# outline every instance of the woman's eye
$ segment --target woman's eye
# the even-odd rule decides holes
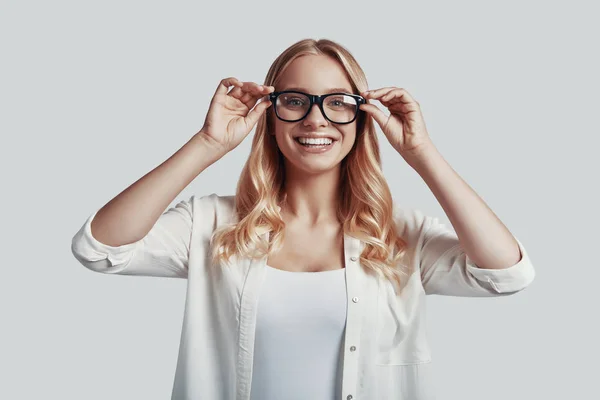
[[[328,103],[329,106],[336,107],[340,107],[344,106],[344,102],[342,100],[338,99],[331,99]]]
[[[304,103],[301,99],[295,98],[291,98],[287,100],[287,104],[289,105],[296,106],[300,106],[304,104]]]

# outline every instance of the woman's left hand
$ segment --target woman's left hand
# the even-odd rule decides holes
[[[372,99],[380,101],[391,113],[388,117],[375,104],[364,104],[359,107],[372,116],[381,128],[392,146],[406,159],[413,159],[422,156],[425,152],[434,147],[426,128],[419,104],[404,88],[387,87],[360,93],[367,100]]]

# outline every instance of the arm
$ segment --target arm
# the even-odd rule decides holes
[[[432,144],[417,157],[408,162],[422,178],[430,189],[444,210],[454,229],[462,247],[471,260],[481,268],[488,269],[497,269],[508,268],[522,259],[517,241],[506,227],[478,195],[453,169]]]
[[[135,182],[101,208],[95,215],[91,223],[91,231],[94,238],[103,243],[114,247],[135,242],[145,237],[168,206],[185,187],[198,175],[221,157],[204,139],[198,134],[193,137],[173,155],[164,162]]]
[[[534,278],[535,274],[531,261],[521,242],[513,236],[483,201],[456,173],[432,146],[417,158],[406,158],[407,162],[418,172],[437,198],[452,224],[454,231],[434,218],[417,213],[413,224],[419,229],[422,239],[420,247],[420,265],[422,282],[426,293],[459,296],[489,296],[511,294],[521,290],[530,284]]]
[[[475,192],[460,177],[442,157],[429,137],[419,104],[404,88],[387,87],[363,92],[364,99],[377,99],[391,112],[388,116],[372,103],[363,104],[359,107],[374,118],[393,147],[416,172],[421,176],[432,191],[450,220],[455,233],[433,219],[418,215],[412,219],[413,227],[418,229],[420,234],[419,261],[425,292],[432,293],[471,296],[515,292],[528,285],[534,277],[533,268],[523,247]]]
[[[76,258],[87,267],[98,272],[141,275],[186,277],[190,245],[194,230],[193,218],[199,214],[200,224],[203,231],[212,229],[210,209],[214,218],[219,196],[213,195],[181,202],[175,207],[163,212],[168,205],[201,172],[237,146],[251,131],[270,104],[268,100],[257,104],[259,99],[275,89],[250,82],[241,82],[233,77],[221,80],[211,101],[202,129],[171,157],[123,191],[90,217],[73,238],[71,248]]]
[[[215,211],[220,198],[214,194],[195,199],[193,195],[189,200],[180,202],[165,212],[165,208],[190,181],[218,158],[217,153],[197,135],[165,162],[129,187],[88,218],[72,239],[71,249],[75,257],[85,266],[95,272],[130,275],[174,277],[186,278],[188,274],[188,260],[194,215],[203,221],[198,232],[203,235],[212,227],[211,220],[215,218]]]

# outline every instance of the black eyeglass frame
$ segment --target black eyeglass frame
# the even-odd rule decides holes
[[[287,91],[274,92],[269,94],[269,99],[274,106],[276,117],[285,122],[297,122],[303,120],[310,112],[314,104],[317,104],[323,116],[329,121],[335,124],[348,124],[354,122],[358,115],[359,111],[364,111],[359,108],[361,104],[366,104],[366,99],[359,95],[342,92],[330,93],[322,95],[315,95],[293,90],[285,90]],[[354,117],[349,122],[336,122],[330,119],[326,114],[323,108],[323,103],[324,99],[330,96],[334,96],[336,95],[343,95],[352,97],[356,99],[357,103],[356,111]],[[294,120],[288,120],[281,117],[277,112],[276,101],[280,94],[294,93],[303,95],[309,98],[310,103],[306,113],[301,118]]]

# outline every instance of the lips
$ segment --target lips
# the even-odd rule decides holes
[[[310,154],[310,153],[317,154],[323,154],[328,152],[335,146],[337,141],[336,140],[332,140],[329,144],[323,145],[306,145],[302,144],[296,137],[295,141],[301,150],[302,152]]]
[[[330,140],[334,141],[338,140],[333,137],[329,136],[320,136],[304,135],[300,135],[293,138],[297,141],[300,139],[298,138],[316,139],[322,139],[320,138],[328,139],[332,139]]]

